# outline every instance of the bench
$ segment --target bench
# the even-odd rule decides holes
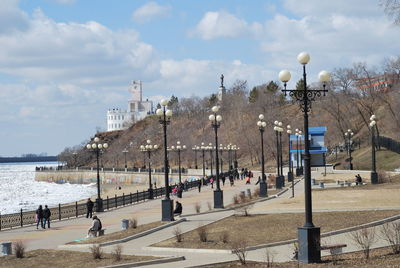
[[[104,236],[105,234],[105,230],[107,229],[102,229],[98,231],[98,236]]]
[[[4,256],[11,255],[12,253],[12,242],[8,242],[9,241],[5,242],[1,242],[0,244],[1,248],[0,256]]]
[[[320,250],[329,250],[331,255],[339,254],[342,253],[342,249],[348,245],[344,244],[335,244],[333,245],[327,245],[321,246]]]

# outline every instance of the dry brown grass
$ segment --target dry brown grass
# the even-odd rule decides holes
[[[199,241],[196,229],[183,235],[183,242],[177,244],[174,239],[170,239],[154,244],[154,246],[165,247],[200,248],[229,249],[229,245],[223,243],[218,239],[224,231],[228,231],[230,237],[234,237],[238,239],[242,238],[247,240],[249,246],[269,243],[287,240],[296,238],[297,234],[297,227],[304,225],[304,213],[299,213],[293,214],[286,213],[282,214],[254,215],[246,217],[238,217],[232,216],[212,224],[207,225],[208,237],[207,243]],[[399,210],[391,210],[387,211],[368,211],[346,212],[333,212],[313,213],[314,224],[321,227],[321,232],[326,232],[362,224],[400,214]]]
[[[151,223],[137,226],[137,228],[129,228],[125,230],[120,231],[104,235],[105,236],[96,237],[81,241],[77,242],[71,242],[67,244],[83,244],[102,243],[112,241],[120,239],[131,236],[132,235],[137,234],[150,229],[166,224],[165,222],[155,222]]]
[[[31,251],[25,253],[25,258],[19,259],[13,256],[0,257],[0,267],[3,268],[37,267],[55,267],[72,268],[79,267],[92,268],[125,263],[136,262],[154,259],[159,259],[155,257],[145,256],[132,256],[122,255],[120,261],[115,261],[111,254],[103,254],[102,259],[93,260],[91,253],[78,252],[55,250],[40,249]]]
[[[346,268],[385,268],[392,268],[399,267],[400,259],[400,254],[395,255],[391,254],[391,250],[388,248],[384,248],[378,249],[371,250],[371,256],[367,263],[363,258],[363,254],[361,252],[344,254],[338,256],[338,260],[336,260],[336,264],[330,257],[322,257],[322,263],[314,264],[305,264],[294,262],[277,263],[275,262],[272,267],[277,268]],[[223,268],[244,267],[238,262],[229,262],[213,265],[196,266],[199,268]],[[257,262],[247,261],[245,267],[259,268],[263,267],[267,267],[267,262]]]

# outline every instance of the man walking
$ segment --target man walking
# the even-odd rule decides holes
[[[45,207],[43,211],[44,222],[43,224],[44,230],[46,227],[46,222],[49,229],[50,227],[50,220],[51,212],[47,205],[45,205]]]
[[[87,209],[87,213],[86,218],[89,218],[89,215],[91,219],[92,217],[92,216],[94,204],[89,197],[88,200],[86,204]]]

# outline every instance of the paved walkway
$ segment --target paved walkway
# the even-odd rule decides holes
[[[163,256],[185,256],[185,261],[147,266],[145,267],[188,267],[232,260],[237,260],[236,256],[225,250],[194,250],[169,248],[165,249],[150,247],[154,243],[173,237],[173,229],[177,226],[172,226],[156,232],[122,244],[124,254]],[[68,242],[83,237],[90,223],[86,217],[54,223],[52,230],[38,230],[34,227],[30,227],[0,232],[0,240],[11,240],[22,239],[26,241],[29,250],[40,248],[55,248]],[[179,226],[183,232],[194,230],[200,225],[208,224],[230,216],[235,212],[231,210],[223,210],[216,213],[195,214],[194,204],[199,203],[203,212],[209,209],[207,203],[212,203],[212,190],[209,186],[202,188],[202,192],[198,193],[196,189],[183,193],[182,200],[184,211],[183,217],[188,220],[179,224]],[[152,200],[104,213],[99,215],[108,233],[120,230],[121,219],[136,216],[141,224],[160,220],[160,200]],[[267,250],[272,253],[276,262],[289,261],[293,255],[293,243],[271,247]],[[322,244],[345,243],[349,246],[343,250],[349,252],[359,250],[349,237],[349,234],[345,233],[322,238]],[[283,199],[290,200],[291,189],[277,198],[257,203],[253,207],[253,212],[264,212],[266,207],[269,213],[280,213],[272,208],[275,203]],[[223,187],[225,205],[231,203],[233,195],[247,189],[253,189],[259,186],[251,185],[245,185],[243,181],[236,181],[236,186],[232,187],[227,186]],[[248,251],[248,260],[266,261],[266,248]],[[302,195],[304,190],[304,184],[302,180],[295,186],[295,195]],[[374,247],[387,245],[384,240],[378,239]],[[73,250],[87,251],[89,246],[82,246]],[[111,252],[114,246],[105,246],[103,251]],[[374,227],[379,232],[380,227]],[[323,252],[324,256],[330,252]]]

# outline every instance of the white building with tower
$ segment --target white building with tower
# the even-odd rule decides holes
[[[153,102],[146,99],[146,101],[143,101],[142,96],[142,83],[139,79],[139,81],[132,81],[132,82],[128,90],[132,94],[132,98],[128,102],[128,110],[118,109],[120,108],[109,109],[107,112],[107,131],[111,131],[120,130],[126,129],[134,123],[144,118],[149,114],[153,113]]]

